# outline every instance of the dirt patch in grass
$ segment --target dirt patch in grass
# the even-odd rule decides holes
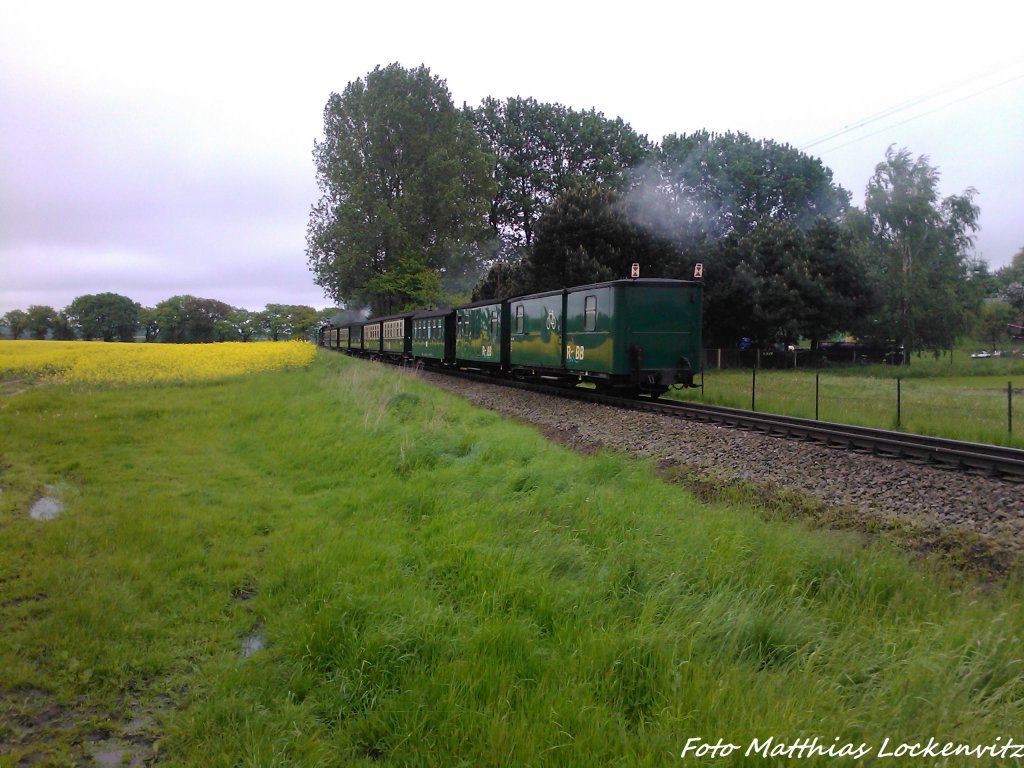
[[[155,705],[145,706],[133,697],[125,697],[113,712],[78,699],[67,703],[58,701],[52,693],[36,687],[23,687],[10,690],[0,690],[0,757],[17,766],[53,765],[62,764],[112,766],[140,766],[150,764],[157,758],[160,730],[157,720],[160,712],[170,709],[170,699],[160,698]]]
[[[9,378],[5,379],[0,379],[0,396],[11,395],[16,395],[40,384],[39,380],[22,378]]]

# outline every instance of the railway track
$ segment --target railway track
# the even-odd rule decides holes
[[[979,473],[1017,482],[1024,482],[1024,450],[889,430],[877,429],[739,409],[678,401],[632,398],[603,394],[591,389],[560,386],[529,381],[507,381],[488,376],[447,369],[445,374],[462,376],[482,382],[511,386],[557,396],[736,428],[757,431],[784,438],[815,442],[835,448],[938,466],[958,471]]]

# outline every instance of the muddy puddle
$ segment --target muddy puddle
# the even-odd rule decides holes
[[[241,645],[240,654],[241,658],[248,658],[265,647],[266,642],[260,627],[257,627],[250,633],[241,639]]]
[[[58,496],[58,490],[53,486],[46,486],[46,495],[36,500],[30,509],[29,513],[31,518],[40,521],[47,521],[57,518],[64,508],[64,505]]]

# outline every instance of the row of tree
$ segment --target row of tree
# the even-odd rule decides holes
[[[292,338],[307,338],[336,311],[332,309],[319,312],[311,307],[300,305],[267,304],[263,311],[255,312],[231,306],[221,301],[186,295],[174,296],[148,309],[124,296],[113,293],[80,295],[61,311],[42,305],[7,312],[0,320],[14,340],[25,334],[37,339],[97,339],[107,341],[131,341],[144,336],[145,340],[179,343],[224,341],[248,341],[255,338],[278,340]]]
[[[629,275],[629,264],[639,262],[644,275],[687,278],[697,262],[704,266],[708,342],[729,346],[744,335],[763,345],[807,339],[813,342],[839,330],[920,349],[945,349],[964,331],[995,284],[984,262],[971,256],[979,215],[972,190],[940,198],[938,172],[927,159],[891,147],[867,184],[864,209],[856,208],[821,161],[784,144],[733,133],[670,135],[655,145],[621,120],[519,97],[455,108],[445,84],[424,66],[409,71],[396,64],[377,69],[330,97],[324,112],[325,135],[313,150],[322,197],[311,212],[306,248],[315,281],[338,303],[383,314],[410,308],[533,292]]]

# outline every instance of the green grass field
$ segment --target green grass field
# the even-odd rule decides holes
[[[173,766],[597,766],[790,764],[743,754],[752,739],[866,745],[871,752],[933,738],[975,746],[1024,740],[1024,607],[1019,579],[993,585],[902,554],[885,543],[763,519],[753,507],[702,505],[681,488],[661,481],[650,464],[608,454],[581,456],[549,443],[535,431],[474,407],[395,370],[322,353],[310,368],[202,383],[109,388],[47,385],[0,397],[0,766],[73,765],[99,760],[159,759]],[[737,743],[743,748],[715,760],[680,754],[691,738]],[[36,520],[27,513],[34,499],[50,491],[65,503],[55,520]],[[810,757],[796,765],[853,765],[852,758]],[[973,766],[995,763],[963,756],[947,764]]]
[[[818,419],[944,437],[1024,448],[1024,357],[972,361],[967,353],[960,350],[952,361],[924,356],[907,367],[881,366],[787,370],[758,369],[755,384],[751,369],[706,370],[703,390],[678,390],[671,395],[680,399],[750,409],[753,386],[756,410],[815,419],[816,375],[818,379]],[[1012,403],[1007,392],[1008,384],[1013,387]],[[1012,422],[1009,411],[1012,404]]]

